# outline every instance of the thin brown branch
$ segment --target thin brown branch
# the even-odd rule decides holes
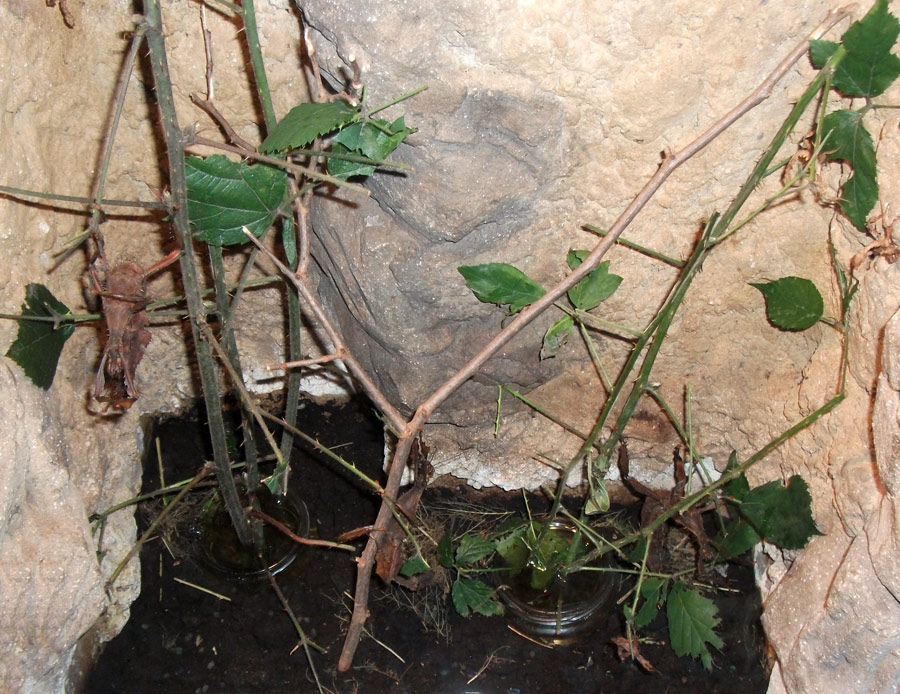
[[[407,421],[387,399],[349,349],[328,315],[304,280],[298,277],[285,265],[248,230],[244,228],[245,234],[276,266],[296,288],[300,297],[315,320],[321,325],[332,344],[335,353],[340,352],[344,354],[342,360],[367,395],[396,431],[403,431],[407,425]]]
[[[350,551],[354,551],[355,547],[351,545],[341,544],[325,540],[318,540],[300,536],[289,529],[286,525],[269,515],[259,510],[251,508],[247,510],[248,517],[256,517],[271,525],[285,535],[298,544]]]
[[[191,102],[208,114],[222,130],[229,142],[243,151],[250,152],[254,152],[254,147],[248,142],[239,136],[227,120],[209,100],[205,100],[195,94],[191,94]]]
[[[607,234],[577,268],[534,303],[524,309],[502,330],[493,337],[477,354],[421,404],[403,431],[390,464],[385,492],[387,499],[395,499],[414,438],[436,408],[473,375],[504,345],[578,282],[597,267],[606,253],[675,169],[704,148],[743,115],[769,97],[773,87],[808,50],[808,41],[821,35],[849,14],[849,8],[830,11],[823,21],[789,53],[760,85],[735,107],[712,124],[710,128],[678,152],[666,155],[657,171],[608,230]],[[380,534],[376,529],[372,534],[358,562],[358,572],[353,613],[338,665],[339,671],[347,671],[351,665],[368,613],[367,606],[373,563]],[[375,522],[375,528],[385,526],[391,510],[384,501]]]
[[[336,360],[342,360],[346,355],[344,351],[340,351],[320,357],[286,362],[270,365],[266,367],[267,371],[282,370],[284,369],[299,368],[315,365],[329,363]]]

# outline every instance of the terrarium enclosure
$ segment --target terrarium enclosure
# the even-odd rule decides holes
[[[309,288],[353,356],[402,421],[510,322],[509,301],[479,290],[462,269],[505,263],[540,285],[522,307],[570,275],[600,238],[665,163],[755,90],[832,10],[838,20],[820,38],[836,43],[869,6],[840,15],[838,2],[768,3],[649,2],[433,2],[256,0],[256,24],[274,113],[279,120],[295,106],[316,99],[309,82],[318,75],[330,94],[350,89],[366,109],[428,87],[378,115],[410,129],[390,158],[395,164],[314,197],[309,207]],[[645,390],[625,428],[632,477],[652,489],[672,487],[672,451],[684,443],[676,423],[714,475],[724,473],[734,450],[741,462],[837,396],[843,401],[778,446],[746,473],[752,485],[801,476],[809,488],[818,535],[799,553],[761,544],[754,556],[766,635],[776,658],[768,691],[893,691],[900,671],[900,511],[897,507],[900,399],[900,265],[892,234],[900,203],[900,119],[890,107],[865,110],[878,201],[854,223],[846,209],[848,179],[859,181],[859,162],[810,146],[815,104],[798,122],[774,162],[790,173],[819,160],[814,177],[722,240],[698,270],[671,322]],[[131,561],[108,589],[105,582],[136,540],[135,516],[128,510],[108,516],[100,548],[89,518],[139,493],[144,418],[184,409],[200,395],[189,324],[183,314],[152,319],[149,344],[133,371],[138,396],[113,417],[92,401],[104,337],[100,324],[77,325],[62,351],[52,386],[40,389],[12,358],[0,358],[0,388],[8,402],[0,436],[8,459],[0,470],[0,636],[9,647],[0,659],[0,680],[21,691],[64,691],[73,662],[120,632],[141,586],[137,564]],[[88,228],[92,187],[105,169],[104,201],[142,201],[148,208],[102,205],[102,228],[109,268],[128,261],[148,269],[177,247],[163,120],[151,59],[139,47],[106,171],[102,159],[123,64],[145,9],[141,2],[12,0],[2,4],[0,152],[2,156],[0,312],[19,314],[28,284],[41,283],[74,314],[91,314],[90,250],[70,243]],[[591,429],[633,345],[667,300],[696,244],[735,197],[821,66],[804,49],[758,104],[670,174],[603,261],[621,282],[589,310],[596,322],[548,345],[547,332],[566,314],[551,306],[502,346],[428,416],[421,433],[435,479],[481,488],[536,490],[552,483]],[[159,3],[178,125],[192,137],[224,142],[231,136],[191,96],[210,101],[236,136],[256,148],[268,135],[236,3],[175,0]],[[288,360],[286,284],[280,280],[246,291],[232,322],[247,388],[259,399],[284,388],[283,372],[267,368]],[[801,331],[773,325],[762,286],[784,276],[809,279],[824,297],[823,317]],[[331,361],[301,370],[304,397],[337,397],[361,389],[358,380]],[[830,95],[829,110],[900,104],[900,92],[893,83],[876,97]],[[177,262],[147,278],[147,299],[177,296],[183,289]],[[329,356],[331,335],[307,319],[301,341],[304,360]],[[786,183],[780,169],[756,188],[740,218],[760,207]],[[249,246],[225,254],[226,278],[235,282]],[[0,347],[5,355],[17,339],[17,320],[1,321]],[[256,277],[282,277],[263,251],[256,258]],[[611,464],[609,495],[624,494]],[[897,3],[874,3],[881,12],[900,13]],[[192,146],[189,154],[211,157],[216,149]]]

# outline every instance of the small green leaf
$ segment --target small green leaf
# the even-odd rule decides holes
[[[666,602],[667,595],[665,589],[668,583],[667,579],[648,577],[643,582],[641,586],[641,597],[643,601],[640,608],[634,616],[633,623],[635,628],[640,629],[649,624],[655,618],[663,604]]]
[[[833,87],[848,97],[873,97],[882,94],[900,74],[900,59],[891,52],[900,34],[900,24],[895,16],[889,12],[887,0],[877,0],[865,16],[851,25],[844,34],[841,42],[847,52],[837,67],[832,82]],[[812,58],[815,67],[822,67],[838,46],[829,42],[813,42]]]
[[[495,549],[508,567],[515,573],[524,568],[530,552],[523,538],[530,527],[526,524],[517,526],[512,532],[504,535],[495,541]]]
[[[840,202],[841,210],[859,230],[865,231],[867,214],[873,209],[878,198],[878,191],[875,150],[871,135],[863,125],[861,113],[853,110],[839,110],[829,114],[823,119],[821,129],[826,139],[825,143],[826,157],[827,161],[846,161],[852,166],[853,172],[850,178],[844,183]]]
[[[400,574],[405,577],[411,577],[419,574],[430,568],[426,561],[418,553],[409,557],[400,569]]]
[[[622,281],[622,277],[609,273],[609,261],[604,261],[568,291],[568,296],[575,308],[585,311],[589,311],[596,307],[615,292]],[[578,267],[590,251],[570,250],[567,256],[567,263],[572,270]]]
[[[257,237],[261,236],[273,222],[276,212],[285,198],[287,187],[287,176],[282,170],[265,165],[248,166],[244,161],[236,163],[219,154],[204,158],[188,157],[185,162],[189,216],[195,238],[212,245],[229,245],[245,243],[247,239],[242,229],[244,225]]]
[[[437,549],[439,562],[444,568],[451,568],[453,564],[452,535],[448,532],[446,532],[438,543]]]
[[[810,41],[810,55],[811,61],[816,69],[820,69],[824,67],[829,58],[835,53],[840,46],[838,42],[823,40],[818,40],[814,39]]]
[[[495,548],[495,543],[482,537],[465,534],[460,540],[455,557],[458,566],[473,564],[493,552]]]
[[[773,481],[750,490],[742,499],[739,508],[741,515],[749,521],[755,531],[768,541],[784,549],[802,549],[813,536],[820,534],[812,516],[812,503],[807,484],[798,474],[790,478],[786,487],[777,481]]]
[[[515,313],[538,299],[545,294],[544,288],[515,267],[505,263],[488,263],[480,265],[458,267],[468,286],[479,300],[487,303],[508,304],[510,313]]]
[[[569,315],[565,315],[549,327],[544,336],[540,356],[541,360],[554,357],[557,355],[563,344],[566,343],[574,326],[574,321]]]
[[[712,665],[708,644],[719,650],[724,645],[721,639],[714,631],[720,622],[715,604],[694,589],[687,589],[682,583],[676,583],[667,599],[667,615],[671,645],[677,656],[689,655],[694,658],[700,658],[705,669],[710,670]]]
[[[293,108],[275,127],[258,149],[263,153],[275,153],[305,146],[318,137],[332,132],[354,120],[358,114],[358,108],[350,106],[346,101],[338,100],[332,102],[318,103],[303,103]]]
[[[72,312],[61,302],[43,284],[33,283],[27,285],[21,315],[24,319],[18,321],[18,333],[5,355],[20,365],[25,373],[35,385],[45,390],[49,389],[53,381],[60,356],[65,343],[74,332],[74,324],[68,319]],[[28,320],[29,317],[54,318],[54,322]]]
[[[590,495],[586,501],[584,508],[585,515],[594,515],[607,512],[610,507],[610,498],[603,479],[594,480]]]
[[[476,579],[462,577],[454,581],[451,590],[451,597],[455,608],[461,616],[466,617],[472,612],[488,616],[503,614],[503,606],[496,598],[494,590],[484,583]]]
[[[804,330],[816,324],[822,317],[824,310],[824,303],[821,295],[814,284],[808,279],[791,276],[766,283],[749,283],[763,294],[769,321],[776,327],[783,330],[794,331]]]
[[[762,539],[752,526],[742,518],[738,517],[727,524],[717,536],[715,542],[726,552],[729,557],[738,557],[748,551]]]

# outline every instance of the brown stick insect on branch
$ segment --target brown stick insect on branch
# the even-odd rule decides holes
[[[93,294],[100,296],[102,304],[102,312],[107,330],[106,340],[95,378],[93,396],[98,401],[107,404],[104,414],[112,408],[112,414],[119,414],[127,410],[140,395],[133,381],[135,372],[151,339],[149,329],[149,318],[145,310],[149,300],[146,296],[146,279],[171,264],[179,257],[180,251],[174,250],[161,260],[145,269],[136,262],[122,261],[110,269],[104,256],[99,254],[91,264],[89,271]]]
[[[368,614],[368,601],[371,576],[379,552],[383,552],[391,540],[387,536],[402,477],[418,434],[435,410],[455,391],[478,371],[501,347],[599,265],[604,256],[673,171],[715,139],[741,117],[769,97],[774,86],[808,50],[808,41],[819,37],[850,13],[847,7],[830,11],[819,25],[783,59],[768,77],[740,103],[713,123],[705,132],[679,151],[666,154],[656,172],[612,225],[607,234],[575,270],[531,305],[523,309],[472,358],[420,405],[411,418],[405,423],[349,352],[343,361],[368,395],[384,414],[399,436],[390,465],[382,503],[365,549],[357,560],[358,570],[353,612],[338,666],[339,671],[347,671],[351,666]],[[346,349],[336,330],[307,286],[305,276],[295,275],[263,248],[253,236],[248,237],[264,251],[296,287],[307,308],[322,323],[337,349]]]

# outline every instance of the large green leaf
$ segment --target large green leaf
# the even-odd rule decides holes
[[[466,617],[472,612],[488,616],[503,614],[503,606],[497,599],[493,589],[479,580],[465,577],[461,577],[454,582],[451,589],[451,595],[454,606],[461,616]]]
[[[847,52],[835,71],[832,85],[847,97],[873,97],[882,94],[900,74],[900,59],[891,52],[900,33],[900,24],[895,16],[889,12],[887,0],[877,0],[869,12],[861,19],[851,25],[842,37],[842,43]],[[816,68],[821,68],[838,47],[837,43],[826,41],[811,41],[811,58]]]
[[[609,273],[609,261],[604,261],[568,291],[568,296],[575,308],[585,311],[590,311],[614,293],[622,281],[622,277]],[[570,250],[567,256],[567,263],[572,270],[578,267],[590,251],[576,250]]]
[[[260,152],[267,153],[283,152],[291,149],[303,147],[312,142],[315,138],[332,132],[354,120],[358,114],[358,108],[350,106],[346,101],[337,100],[332,102],[318,103],[303,103],[293,108],[276,126],[259,147]]]
[[[34,283],[27,286],[16,338],[5,355],[19,364],[35,385],[46,390],[52,385],[61,352],[65,343],[74,332],[74,324],[66,318],[71,317],[71,311],[61,302],[42,284]],[[52,321],[42,320],[28,320],[29,317],[52,318]]]
[[[789,479],[787,486],[782,486],[780,482],[773,481],[750,490],[741,498],[739,508],[740,512],[763,538],[783,549],[802,549],[813,536],[820,534],[812,516],[812,504],[808,486],[798,474]]]
[[[545,292],[543,287],[514,266],[504,263],[488,263],[482,265],[458,267],[468,286],[479,300],[487,303],[508,304],[510,313],[515,313],[540,298]]]
[[[689,655],[694,658],[699,658],[706,669],[710,671],[712,664],[708,644],[719,650],[724,645],[721,639],[714,631],[720,622],[715,604],[696,590],[686,588],[682,583],[676,583],[669,595],[667,601],[667,616],[671,645],[674,651],[679,657]]]
[[[250,166],[243,162],[233,162],[221,155],[214,155],[207,158],[189,157],[185,162],[189,216],[195,238],[213,245],[228,245],[245,243],[247,239],[242,229],[245,225],[256,237],[261,236],[272,223],[279,207],[286,197],[287,177],[283,170],[265,165]]]
[[[816,324],[821,318],[824,311],[824,302],[815,285],[808,279],[792,276],[765,283],[749,283],[754,287],[760,290],[764,297],[769,320],[776,327],[783,330],[792,331],[804,330]]]
[[[846,161],[853,167],[853,173],[843,186],[840,204],[842,211],[853,224],[862,231],[866,231],[866,218],[878,200],[878,191],[875,150],[871,135],[863,125],[861,113],[853,110],[839,110],[829,114],[822,120],[822,134],[827,138],[825,143],[826,159],[830,161]]]

